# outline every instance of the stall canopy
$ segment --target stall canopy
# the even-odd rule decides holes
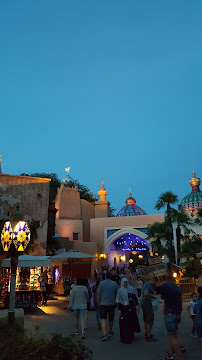
[[[60,253],[62,254],[55,255],[51,257],[53,263],[60,262],[66,262],[80,260],[89,261],[93,259],[94,257],[94,256],[84,253],[74,250],[69,250],[71,251]]]
[[[52,262],[50,257],[48,256],[36,256],[26,255],[22,255],[18,257],[18,267],[29,267],[31,268],[43,266],[46,267],[51,266],[51,264]],[[2,260],[2,267],[9,267],[11,266],[10,261],[11,259],[9,258],[7,259]]]
[[[75,274],[75,270],[73,268],[76,263],[78,264],[78,262],[83,263],[83,265],[88,262],[90,262],[91,265],[92,260],[94,257],[94,256],[84,253],[74,250],[69,250],[68,252],[64,252],[60,254],[52,256],[51,258],[52,260],[52,264],[55,265],[63,265],[63,267],[67,265],[64,264],[68,264],[70,277],[71,277]],[[82,271],[80,268],[79,273],[83,273],[83,269]],[[91,272],[89,268],[89,277]]]

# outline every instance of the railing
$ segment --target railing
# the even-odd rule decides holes
[[[183,277],[183,278],[179,280],[178,285],[180,288],[182,293],[182,297],[183,299],[187,299],[191,298],[192,293],[197,293],[197,284],[194,278],[187,277]]]

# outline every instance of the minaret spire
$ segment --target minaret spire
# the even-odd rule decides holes
[[[197,178],[195,172],[194,165],[193,168],[193,176],[189,181],[189,183],[192,188],[192,192],[201,192],[199,187],[201,182],[200,178]]]
[[[0,154],[0,175],[2,173],[1,164],[1,160],[2,156]]]

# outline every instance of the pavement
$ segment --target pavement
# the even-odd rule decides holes
[[[142,316],[142,312],[140,309],[139,318],[141,329],[141,333],[136,335],[134,342],[131,344],[122,344],[119,340],[119,329],[117,312],[114,321],[114,335],[103,342],[99,340],[101,333],[96,326],[96,322],[95,311],[89,311],[88,316],[88,327],[86,331],[86,339],[84,341],[87,347],[93,351],[93,360],[122,360],[127,357],[128,358],[138,360],[161,360],[165,359],[165,355],[168,347],[167,340],[167,335],[165,330],[162,309],[162,303],[160,303],[159,308],[155,313],[155,320],[152,332],[157,339],[157,342],[147,343],[144,338],[144,326]],[[67,298],[63,296],[56,296],[48,300],[48,305],[44,307],[40,307],[35,313],[29,313],[25,314],[25,327],[29,330],[34,330],[35,326],[40,326],[39,334],[43,336],[48,336],[53,332],[58,332],[63,334],[63,336],[74,336],[74,338],[80,340],[80,336],[75,336],[74,317],[74,313],[68,310]],[[202,360],[202,343],[198,339],[191,336],[191,328],[192,324],[187,313],[187,301],[183,305],[182,320],[180,326],[180,332],[183,345],[185,346],[187,350],[183,360]]]

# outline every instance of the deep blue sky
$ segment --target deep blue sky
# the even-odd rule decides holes
[[[187,0],[58,0],[27,0],[0,1],[0,103],[1,132],[0,151],[2,155],[2,169],[4,173],[15,174],[37,172],[56,172],[60,179],[65,176],[64,168],[70,165],[72,177],[87,185],[95,193],[100,187],[100,178],[104,177],[104,184],[108,192],[108,199],[117,211],[123,206],[130,186],[138,204],[148,213],[155,213],[154,205],[160,192],[171,190],[178,194],[180,199],[190,191],[188,180],[192,174],[192,164],[196,169],[196,174],[202,178],[202,150],[201,91],[199,75],[201,63],[200,35],[200,2]]]

